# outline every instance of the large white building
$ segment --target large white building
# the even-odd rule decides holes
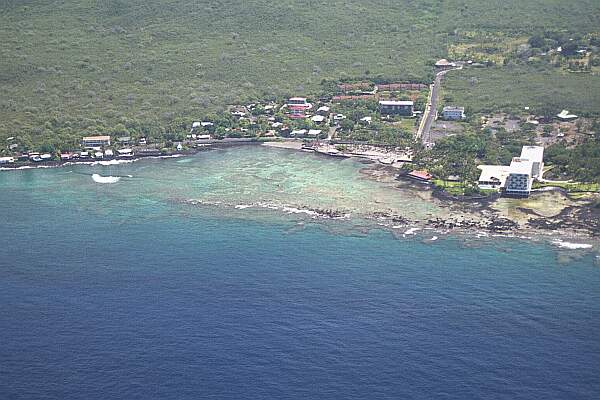
[[[510,171],[505,183],[504,190],[505,194],[518,197],[526,197],[530,194],[533,182],[532,172],[533,168],[533,162],[519,158],[513,158],[510,165]]]
[[[530,194],[534,180],[538,180],[542,178],[543,170],[543,158],[544,148],[540,146],[523,146],[521,156],[512,159],[510,166],[492,165],[481,165],[477,167],[482,171],[477,185],[482,189],[503,190],[506,195],[518,197],[526,197]]]

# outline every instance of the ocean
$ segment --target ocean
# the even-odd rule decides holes
[[[443,214],[446,210],[411,194],[402,196],[392,183],[365,179],[358,163],[272,149],[252,147],[203,153],[190,157],[118,165],[72,166],[55,169],[0,172],[0,399],[428,399],[595,399],[600,391],[600,267],[597,253],[588,249],[560,249],[548,241],[446,236],[423,231],[403,237],[353,219],[384,207],[416,215]],[[353,216],[331,222],[304,211],[309,204],[315,209],[341,209]],[[119,177],[111,183],[99,183],[92,175]]]

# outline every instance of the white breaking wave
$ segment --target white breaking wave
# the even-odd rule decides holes
[[[407,230],[404,234],[405,235],[415,235],[417,231],[421,230],[421,228],[411,228]]]
[[[118,183],[121,178],[122,177],[108,176],[102,176],[98,174],[94,174],[93,173],[92,178],[96,183],[109,184]]]
[[[561,248],[570,249],[588,249],[593,247],[594,246],[590,244],[580,243],[576,243],[568,242],[560,240],[556,240],[551,243]]]

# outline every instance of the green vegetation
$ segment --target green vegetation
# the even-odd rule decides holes
[[[533,187],[535,189],[547,187],[558,187],[574,193],[581,192],[590,192],[595,193],[600,191],[600,184],[596,183],[565,182],[534,182]]]
[[[444,103],[459,105],[466,107],[466,114],[471,115],[477,113],[487,114],[500,111],[521,113],[525,107],[530,107],[533,113],[545,116],[555,116],[563,109],[567,109],[581,116],[600,116],[600,76],[596,75],[568,73],[560,69],[545,65],[541,65],[537,67],[520,65],[509,65],[487,68],[471,69],[449,73],[444,82]]]
[[[593,138],[589,138],[587,142],[573,147],[568,147],[561,143],[549,147],[546,151],[546,162],[554,167],[551,172],[560,178],[568,178],[583,182],[591,182],[600,183],[600,133]]]
[[[25,149],[76,147],[81,137],[88,134],[130,135],[157,138],[183,134],[192,121],[210,115],[225,119],[224,105],[280,98],[294,94],[319,95],[321,82],[366,77],[391,81],[430,81],[433,61],[447,55],[448,47],[470,40],[477,42],[479,36],[470,39],[458,32],[503,32],[506,38],[522,37],[550,26],[557,30],[586,34],[600,27],[600,4],[595,0],[517,0],[493,1],[469,0],[373,1],[351,0],[326,2],[283,0],[276,2],[261,0],[236,1],[144,0],[56,0],[7,0],[0,3],[0,90],[0,141],[14,135]],[[500,103],[524,105],[535,95],[541,105],[554,93],[556,102],[577,112],[593,112],[597,99],[598,78],[587,76],[571,90],[554,89],[555,82],[551,76],[536,82],[537,95],[487,91],[506,83],[481,75],[472,95],[448,90],[449,95],[475,109]],[[514,74],[526,81],[539,75],[535,68],[527,66]],[[493,69],[473,72],[479,74],[510,74]],[[585,95],[577,90],[584,86],[588,89]]]

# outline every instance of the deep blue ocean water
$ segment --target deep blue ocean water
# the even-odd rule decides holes
[[[335,234],[309,224],[303,229],[292,229],[289,220],[257,221],[227,218],[204,212],[186,213],[177,206],[147,199],[133,204],[102,200],[102,192],[91,193],[102,206],[92,211],[75,193],[63,198],[54,187],[56,201],[46,201],[44,192],[27,191],[14,183],[6,184],[0,194],[0,396],[5,399],[565,399],[596,399],[600,392],[600,269],[591,254],[558,263],[556,250],[549,245],[513,240],[469,242],[449,237],[430,244],[417,239],[399,240],[384,232]],[[27,180],[28,174],[57,174],[53,171],[31,171],[16,179]]]

